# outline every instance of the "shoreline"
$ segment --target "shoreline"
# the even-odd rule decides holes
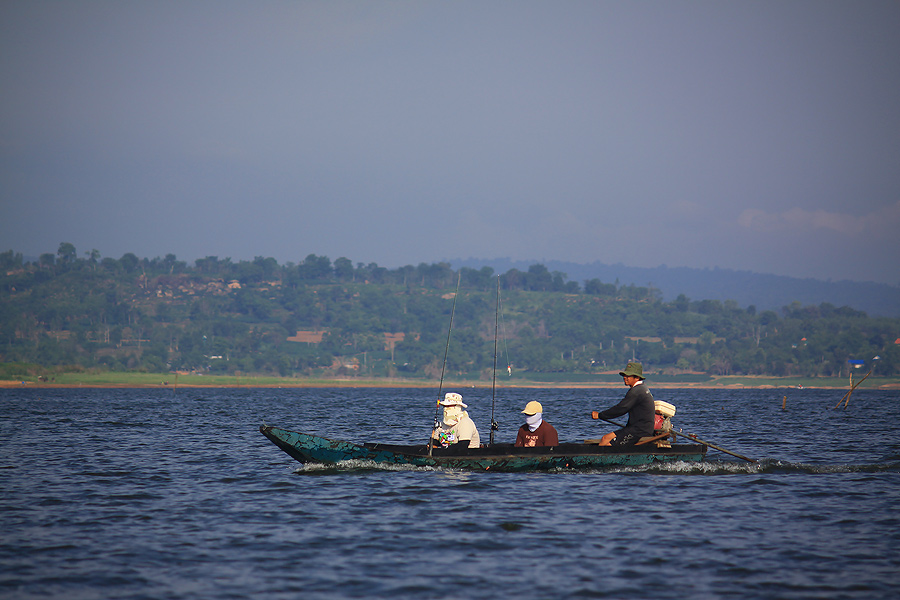
[[[26,380],[0,380],[0,389],[82,389],[86,388],[109,389],[133,389],[228,388],[240,389],[265,388],[285,389],[324,388],[387,388],[436,389],[439,383],[414,382],[393,380],[387,381],[366,380],[362,381],[335,379],[335,380],[240,382],[187,382],[171,383],[89,381],[45,382]],[[652,389],[760,389],[827,389],[842,390],[851,388],[849,381],[832,381],[801,385],[765,378],[757,383],[729,381],[725,378],[702,383],[680,382],[655,382],[649,377],[646,384]],[[626,387],[620,383],[598,382],[523,382],[511,384],[498,385],[496,389],[616,389]],[[900,390],[900,382],[892,378],[881,383],[877,380],[861,385],[855,389]],[[444,382],[443,388],[482,389],[493,387],[488,383],[456,382]]]

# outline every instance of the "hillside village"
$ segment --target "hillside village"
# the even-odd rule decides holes
[[[300,263],[280,265],[271,258],[237,262],[209,257],[189,266],[171,256],[149,260],[126,255],[119,259],[80,259],[61,244],[64,251],[33,264],[10,252],[0,254],[2,361],[63,368],[295,375],[354,375],[370,377],[434,378],[445,369],[458,377],[484,379],[494,361],[495,334],[504,355],[498,360],[516,374],[594,374],[615,369],[629,359],[641,360],[651,372],[668,377],[696,374],[846,377],[860,363],[887,377],[900,369],[900,319],[874,318],[848,307],[788,305],[778,312],[743,308],[731,301],[678,298],[666,303],[655,289],[591,281],[575,282],[540,265],[496,275],[490,268],[452,270],[445,264],[410,266],[393,270],[311,255]],[[447,346],[450,315],[455,310],[451,343]]]

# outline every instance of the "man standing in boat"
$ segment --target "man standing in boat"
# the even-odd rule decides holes
[[[462,402],[461,394],[451,392],[446,394],[443,400],[438,403],[444,407],[442,425],[434,430],[433,437],[441,446],[445,447],[462,442],[466,443],[469,448],[480,448],[480,438],[475,424],[464,409],[468,406]]]
[[[515,445],[517,447],[558,446],[558,434],[555,428],[542,418],[543,410],[541,403],[536,401],[529,401],[522,412],[525,416],[526,423],[519,428]]]
[[[602,437],[599,446],[606,446],[614,445],[619,446],[636,444],[641,437],[652,436],[654,430],[655,408],[653,397],[646,385],[642,373],[642,364],[635,362],[629,362],[624,371],[619,373],[623,378],[624,383],[630,388],[623,399],[616,405],[601,412],[594,411],[591,416],[595,419],[610,419],[628,414],[627,424],[623,427]]]

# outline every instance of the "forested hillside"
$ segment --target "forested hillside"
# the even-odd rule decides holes
[[[95,250],[79,256],[72,244],[66,244],[30,263],[11,250],[0,255],[0,362],[83,369],[210,372],[214,373],[439,378],[447,349],[446,373],[456,377],[491,379],[496,345],[500,372],[585,374],[616,371],[633,358],[642,361],[647,371],[663,376],[697,374],[831,376],[847,375],[854,361],[877,376],[900,375],[900,319],[868,317],[864,312],[825,303],[805,306],[795,303],[776,311],[739,307],[736,302],[680,297],[666,303],[657,289],[592,280],[577,282],[540,264],[496,274],[490,267],[451,269],[447,263],[411,265],[393,269],[311,254],[298,263],[279,264],[273,257],[236,262],[212,256],[188,264],[172,255],[147,260],[130,253],[118,258],[101,258]],[[454,323],[447,346],[451,309]]]
[[[585,264],[557,261],[544,262],[548,269],[567,273],[571,279],[582,281],[595,278],[624,284],[651,285],[660,290],[663,301],[671,301],[683,294],[689,297],[724,301],[733,300],[743,307],[754,305],[757,309],[778,311],[795,301],[816,305],[826,302],[838,306],[848,306],[865,312],[871,316],[900,317],[900,287],[883,283],[852,281],[826,281],[720,268],[710,269],[659,266],[654,268],[643,268],[616,264],[612,265],[596,262]],[[525,269],[532,263],[505,259],[481,260],[469,259],[463,260],[456,259],[449,261],[454,268],[491,266],[496,272],[505,272],[513,268]]]

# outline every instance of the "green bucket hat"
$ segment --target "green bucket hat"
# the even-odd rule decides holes
[[[628,362],[626,369],[618,374],[621,376],[632,376],[637,377],[643,380],[645,378],[642,374],[642,367],[641,363],[635,362]]]

